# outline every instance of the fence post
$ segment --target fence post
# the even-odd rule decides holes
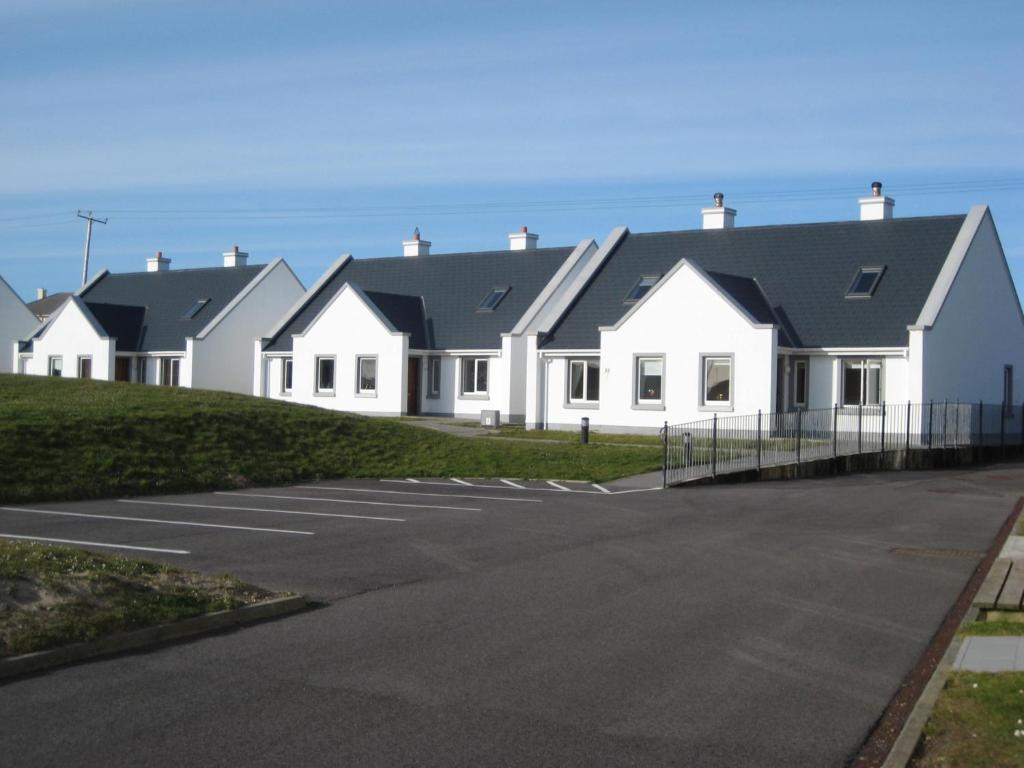
[[[912,405],[909,399],[907,403],[906,420],[906,436],[905,453],[904,468],[905,470],[909,469],[909,460],[910,432],[911,410]]]
[[[978,433],[979,431],[978,445],[984,447],[984,405],[983,400],[979,400],[979,426]]]
[[[836,459],[838,454],[837,451],[837,439],[838,403],[834,404],[833,423],[833,458]]]
[[[880,448],[880,452],[884,461],[885,443],[885,434],[886,412],[887,409],[885,401],[882,401],[881,435]]]
[[[958,398],[955,404],[956,412],[956,423],[954,435],[954,447],[958,447],[959,445],[960,408],[960,402]]]
[[[669,429],[667,419],[664,423],[663,432],[663,488],[667,488],[668,458],[669,453],[668,449]]]
[[[1021,445],[1024,446],[1024,402],[1022,402],[1021,411]]]
[[[943,448],[947,447],[948,443],[948,399],[944,401],[943,426]]]
[[[717,412],[713,416],[712,452],[712,477],[713,479],[717,477]]]
[[[1001,457],[1005,459],[1005,425],[1006,417],[1005,408],[1000,408],[1000,439]],[[1011,414],[1012,412],[1012,405],[1011,407]]]
[[[932,447],[933,418],[933,401],[929,401],[929,412],[928,435],[928,442],[927,446],[930,451]]]
[[[798,409],[797,412],[797,432],[796,455],[796,460],[798,465],[800,464],[801,456],[801,445],[802,423],[802,411]]]
[[[857,452],[858,454],[862,453],[862,404],[858,404],[858,421],[857,444]]]
[[[758,478],[760,478],[761,472],[762,429],[761,425],[762,417],[761,409],[758,409],[757,418],[757,468]]]

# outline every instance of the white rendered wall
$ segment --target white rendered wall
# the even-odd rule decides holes
[[[113,339],[99,337],[92,324],[74,302],[69,301],[53,319],[43,335],[33,341],[33,357],[27,362],[26,373],[34,375],[49,375],[49,357],[62,356],[63,378],[77,378],[77,361],[80,356],[92,356],[92,379],[113,380],[115,344]]]
[[[599,409],[566,408],[565,362],[553,359],[545,385],[549,426],[577,427],[582,414],[590,417],[592,427],[652,430],[666,422],[678,423],[712,418],[713,412],[723,416],[773,410],[774,403],[777,336],[774,328],[756,327],[727,300],[689,266],[684,266],[653,294],[616,330],[602,330],[601,337]],[[703,407],[701,403],[701,355],[732,355],[732,404],[728,407]],[[664,355],[663,407],[638,406],[634,404],[635,357]]]
[[[981,224],[932,327],[923,331],[922,354],[922,400],[948,400],[1001,402],[1003,395],[1003,366],[1008,363],[1014,367],[1013,397],[1018,403],[1024,399],[1024,331],[1017,294],[1010,278],[991,216],[986,214]]]
[[[293,388],[290,400],[331,409],[373,415],[400,416],[406,409],[405,367],[409,336],[390,331],[364,303],[355,290],[345,287],[303,336],[293,338]],[[356,356],[377,356],[377,391],[375,395],[358,394],[356,390]],[[317,356],[335,356],[335,389],[333,394],[317,393],[315,389]],[[271,363],[270,396],[280,398],[280,360]]]
[[[19,296],[0,277],[0,347],[4,351],[0,356],[0,373],[10,373],[17,370],[17,362],[12,352],[12,346],[13,342],[27,339],[38,326],[39,322],[35,315],[27,308]]]
[[[267,334],[283,314],[290,309],[304,292],[302,285],[283,261],[279,261],[247,295],[203,338],[197,338],[191,345],[191,353],[182,363],[180,382],[182,386],[238,392],[252,394],[254,375],[253,339]]]

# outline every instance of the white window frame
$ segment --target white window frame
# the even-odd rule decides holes
[[[318,355],[314,357],[314,396],[334,396],[337,383],[337,365],[336,356],[332,355]],[[321,366],[324,361],[330,361],[332,366],[331,387],[321,387]]]
[[[355,369],[356,373],[355,391],[357,396],[366,397],[377,397],[377,383],[379,371],[378,356],[374,355],[358,355],[356,359]],[[362,368],[364,363],[373,361],[373,388],[363,388],[362,383]]]
[[[733,411],[735,400],[735,362],[733,353],[702,353],[700,357],[699,372],[700,377],[699,390],[699,410],[714,411]],[[728,363],[729,369],[729,400],[708,400],[708,376],[710,363],[720,363],[724,361]]]
[[[438,356],[431,356],[426,359],[427,387],[426,398],[431,399],[439,399],[441,391],[441,382],[442,358]]]
[[[807,408],[809,399],[809,361],[805,359],[795,360],[793,366],[793,380],[792,384],[793,398],[793,405],[798,408]],[[801,401],[798,396],[799,392],[799,372],[802,367],[804,374],[804,397]]]
[[[865,407],[876,408],[880,406],[884,400],[885,370],[884,357],[873,357],[855,358],[848,357],[840,359],[839,364],[840,381],[839,386],[839,398],[841,407],[848,408]],[[861,373],[860,380],[860,403],[848,403],[846,391],[846,372],[848,367],[858,366]],[[869,380],[868,372],[874,368],[879,370],[877,394],[877,402],[868,402]]]
[[[18,374],[26,374],[28,369],[28,364],[31,359],[31,356],[24,355],[20,355],[18,361]]]
[[[490,358],[483,356],[460,356],[459,385],[460,398],[471,399],[487,399],[489,395],[490,375],[489,366]],[[465,371],[467,365],[473,365],[473,374],[472,379],[473,389],[469,390],[465,389]],[[477,389],[479,378],[479,372],[482,365],[484,369],[487,389]]]
[[[162,386],[167,386],[176,387],[180,386],[180,370],[182,357],[159,357],[158,384]],[[165,377],[165,371],[169,374]],[[165,384],[165,378],[169,380]]]
[[[633,401],[632,408],[637,409],[643,409],[664,410],[667,375],[667,363],[665,354],[645,354],[634,354],[633,373]],[[643,364],[648,361],[661,363],[660,397],[656,398],[645,398],[641,396],[641,373]]]
[[[289,395],[293,392],[293,388],[294,362],[292,357],[282,357],[281,361],[280,394]]]
[[[600,357],[578,357],[567,359],[566,372],[566,403],[571,406],[597,406],[600,398]],[[578,398],[572,395],[573,371],[574,366],[582,366],[583,372],[581,377],[583,396]],[[589,386],[592,376],[596,376],[598,390],[596,398],[592,399],[588,398]]]
[[[92,361],[93,359],[91,355],[81,355],[77,357],[77,365],[76,374],[78,378],[93,379],[92,370]],[[89,376],[83,376],[82,373],[83,363],[88,361],[89,367]]]
[[[134,369],[136,383],[146,384],[148,363],[146,357],[140,356],[135,359],[133,367]]]
[[[55,377],[63,377],[63,355],[50,355],[48,358],[48,376]]]

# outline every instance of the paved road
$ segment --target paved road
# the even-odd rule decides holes
[[[931,637],[978,561],[973,556],[894,552],[894,548],[985,550],[1024,486],[1024,468],[1010,465],[973,471],[875,474],[832,479],[621,494],[566,492],[555,488],[354,481],[174,498],[35,505],[23,509],[138,518],[133,521],[0,510],[0,534],[52,538],[188,552],[145,554],[191,568],[233,572],[264,586],[305,591],[328,604],[323,608],[274,622],[128,656],[63,669],[0,686],[0,748],[5,766],[137,765],[532,765],[840,766],[853,754]]]

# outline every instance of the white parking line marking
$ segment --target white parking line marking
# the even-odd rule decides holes
[[[552,480],[548,480],[547,483],[557,489],[564,491],[570,492],[572,490]]]
[[[137,546],[123,545],[99,542],[70,540],[63,539],[0,533],[0,538],[35,541],[97,547],[162,553],[187,555],[192,553],[186,550],[167,549]]]
[[[591,485],[597,489],[601,492],[606,494],[610,494],[612,492],[598,484],[595,483]]]
[[[408,478],[407,477],[406,482],[413,483],[419,483],[420,481],[416,479],[412,478]]]
[[[434,481],[418,480],[414,481],[394,479],[383,479],[379,482],[408,484],[406,483],[413,482],[418,484],[431,485],[435,485],[447,487],[463,487],[456,483],[443,481]],[[502,485],[485,485],[477,484],[472,487],[476,488],[502,490],[507,490],[507,487]]]
[[[533,492],[557,492],[561,493],[568,492],[578,494],[603,495],[602,491],[592,490],[576,490],[562,486],[554,481],[537,481],[548,483],[557,486],[553,488],[543,487],[523,487],[522,490]],[[413,482],[419,484],[449,487],[462,487],[454,482],[404,479],[381,479],[380,482],[406,484]],[[617,495],[664,490],[659,486],[637,489],[628,489],[616,491],[604,491],[608,495]],[[495,485],[477,484],[472,487],[479,489],[510,490],[510,486],[504,485]],[[585,482],[583,481],[565,481],[569,482]]]
[[[385,494],[456,498],[486,500],[533,503],[543,503],[540,499],[520,498],[475,495],[458,493],[442,493],[397,491],[378,489],[320,486],[296,485],[295,488],[317,490],[327,490],[347,492]]]
[[[119,499],[120,503],[139,504],[192,508],[262,512],[320,517],[354,519],[395,522],[406,522],[406,519],[335,513],[287,510],[219,505],[212,505],[192,503],[130,499]]]
[[[526,490],[526,487],[507,479],[500,479],[500,483],[501,482],[511,487],[522,490]]]
[[[9,507],[0,507],[4,511],[49,515],[113,520],[148,523],[213,528],[294,535],[314,535],[314,532],[282,529],[276,529],[183,521],[174,521],[154,519],[85,513]]]
[[[358,500],[339,499],[323,497],[311,497],[250,493],[224,492],[217,492],[218,495],[279,499],[285,500],[320,501],[335,503],[409,508],[466,511],[477,512],[483,511],[479,508],[414,504]]]
[[[455,483],[465,486],[471,486],[472,488],[473,484],[458,478],[452,477],[451,480]]]

